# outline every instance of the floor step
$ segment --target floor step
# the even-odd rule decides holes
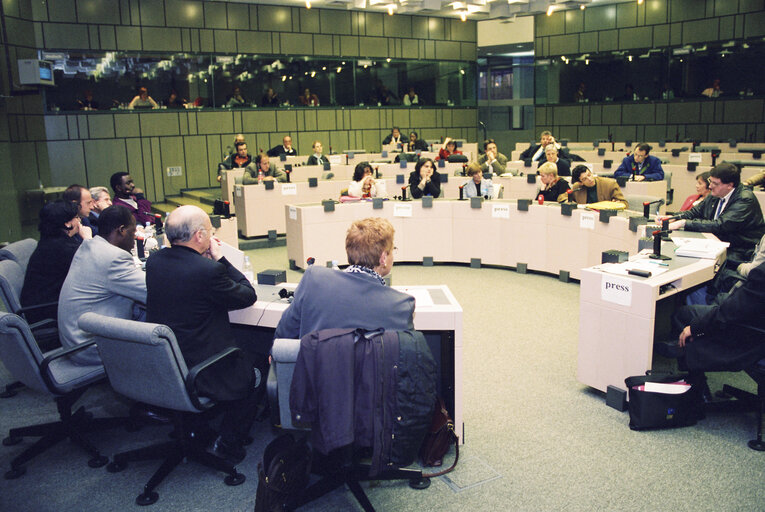
[[[215,200],[221,198],[221,192],[220,188],[208,188],[204,189],[190,189],[181,191],[182,196],[195,199],[201,203],[209,205],[214,205]]]
[[[204,211],[210,215],[212,212],[212,206],[199,201],[193,198],[181,196],[165,196],[165,203],[156,203],[151,206],[158,213],[166,214],[170,212],[179,206],[186,205],[192,205],[200,207]]]

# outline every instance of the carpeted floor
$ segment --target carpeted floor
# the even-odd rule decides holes
[[[404,483],[383,482],[365,489],[378,511],[593,511],[657,511],[765,511],[765,454],[748,449],[745,442],[754,436],[754,414],[710,414],[695,426],[666,431],[632,432],[627,426],[629,416],[606,406],[603,395],[576,382],[579,285],[544,275],[522,274],[503,269],[472,269],[465,266],[441,266],[397,265],[393,272],[393,284],[447,284],[464,309],[464,395],[465,443],[456,471],[434,480],[429,490],[413,491]],[[86,457],[66,441],[27,464],[28,474],[14,481],[0,479],[0,511],[114,511],[138,508],[132,501],[158,465],[154,462],[132,464],[118,475],[87,467]],[[192,463],[183,464],[159,486],[160,500],[148,509],[155,511],[252,511],[258,478],[256,468],[264,447],[274,434],[269,426],[259,422],[253,431],[255,440],[239,469],[248,476],[241,487],[225,487],[222,475]],[[0,433],[14,426],[52,420],[55,410],[52,403],[25,389],[14,398],[0,400]],[[168,427],[151,427],[132,433],[117,430],[91,436],[106,455],[166,438]],[[124,406],[104,384],[86,394],[82,401],[98,415],[123,413]],[[360,510],[349,491],[343,488],[304,509],[318,511]],[[285,247],[249,251],[255,270],[287,267]],[[743,374],[715,374],[710,377],[714,392],[724,380],[753,390],[754,384]],[[0,468],[5,471],[12,457],[30,444],[28,440],[18,446],[0,447]],[[288,271],[288,281],[297,281],[300,273]],[[0,366],[0,382],[8,381],[6,370]]]

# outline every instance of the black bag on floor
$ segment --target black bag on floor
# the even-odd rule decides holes
[[[625,382],[629,395],[629,401],[630,429],[637,430],[678,427],[694,425],[698,420],[703,418],[703,399],[701,386],[693,385],[685,392],[680,394],[674,394],[646,391],[639,388],[647,382],[672,383],[681,381],[687,377],[681,374],[648,375],[628,377]]]
[[[297,496],[307,487],[310,475],[312,459],[312,452],[304,438],[296,441],[291,434],[285,434],[271,441],[264,451],[263,462],[258,464],[259,481],[256,493],[255,512],[280,512],[284,510],[283,506],[289,499],[293,499]]]

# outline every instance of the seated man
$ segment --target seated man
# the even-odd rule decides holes
[[[278,145],[268,150],[267,155],[270,157],[280,157],[281,155],[290,156],[297,156],[297,150],[293,147],[292,142],[292,137],[286,134],[283,138],[283,145]]]
[[[570,163],[569,161],[559,157],[559,149],[553,144],[549,144],[545,149],[546,162],[556,165],[558,176],[571,176]]]
[[[76,203],[78,206],[78,213],[81,225],[90,229],[93,236],[98,235],[98,227],[90,222],[90,214],[93,207],[93,200],[89,190],[83,186],[74,184],[69,186],[62,194],[62,199]]]
[[[765,307],[765,266],[760,265],[752,269],[746,282],[718,304],[684,306],[677,311],[673,319],[673,326],[679,335],[677,344],[656,343],[656,352],[666,357],[679,358],[681,368],[689,370],[691,379],[700,384],[704,383],[703,371],[738,371],[748,367],[765,357],[765,339],[762,334],[746,328],[748,326],[765,329],[765,316],[761,315]]]
[[[151,212],[152,206],[151,202],[144,198],[142,194],[135,193],[136,188],[132,177],[126,172],[117,172],[112,175],[110,179],[110,184],[115,194],[113,204],[127,207],[131,212],[139,225],[143,226],[147,223],[155,224],[155,217]]]
[[[673,220],[668,227],[672,230],[684,229],[689,231],[708,232],[722,240],[730,243],[727,253],[729,267],[733,268],[743,262],[751,261],[754,248],[765,232],[765,224],[759,203],[752,191],[740,184],[740,171],[735,165],[725,162],[714,167],[711,171],[709,180],[710,196],[689,210],[663,217]]]
[[[220,164],[219,169],[222,170],[230,170],[236,168],[244,168],[251,163],[252,159],[251,155],[248,152],[247,143],[243,141],[239,141],[235,143],[235,152],[231,154]]]
[[[479,165],[475,162],[473,162],[467,166],[467,176],[473,178],[466,182],[463,186],[464,197],[468,198],[475,197],[486,197],[491,198],[493,194],[493,185],[491,180],[483,180],[483,171]]]
[[[171,212],[165,226],[165,232],[171,247],[152,254],[146,263],[147,321],[166,325],[173,330],[186,364],[189,368],[234,345],[228,315],[228,311],[248,307],[256,301],[256,293],[248,279],[224,258],[218,241],[213,236],[213,229],[208,215],[196,206],[184,205]],[[202,372],[197,379],[197,389],[201,395],[216,400],[225,411],[220,433],[214,447],[216,453],[234,462],[241,461],[246,454],[243,445],[256,412],[254,400],[254,368],[241,356],[229,356]]]
[[[652,148],[649,144],[641,143],[636,146],[631,155],[625,157],[620,165],[614,173],[614,177],[630,177],[634,176],[635,181],[659,181],[664,179],[664,172],[660,160],[656,157],[649,155]]]
[[[386,136],[382,141],[382,145],[397,144],[403,144],[404,142],[401,136],[400,129],[397,127],[393,127],[391,133]]]
[[[348,230],[346,237],[346,252],[350,266],[342,271],[314,265],[307,268],[296,290],[293,302],[283,313],[275,332],[275,338],[301,338],[307,334],[329,328],[353,328],[397,330],[413,329],[414,297],[386,286],[383,277],[392,269],[394,248],[394,228],[388,220],[380,218],[368,218],[355,221]]]
[[[573,193],[573,198],[576,203],[581,204],[589,204],[606,201],[622,202],[625,206],[629,205],[615,179],[596,176],[584,165],[579,165],[572,171]]]
[[[98,186],[89,188],[93,202],[93,207],[88,218],[89,218],[91,225],[98,225],[98,220],[101,213],[107,208],[112,205],[112,200],[107,188],[102,186]]]
[[[498,175],[504,174],[507,170],[507,164],[508,160],[506,156],[498,152],[497,146],[494,139],[489,139],[484,142],[484,154],[479,156],[477,162],[485,172],[491,172]],[[517,172],[513,172],[513,174],[517,174]]]
[[[543,163],[546,159],[545,151],[548,145],[553,144],[560,153],[561,158],[570,162],[570,159],[567,152],[560,144],[556,142],[550,131],[541,131],[539,144],[532,144],[525,150],[521,153],[520,158],[522,160],[530,159],[539,164]]]
[[[255,159],[255,161],[246,167],[244,173],[242,182],[244,185],[253,184],[257,184],[261,181],[270,181],[287,182],[287,177],[286,172],[270,164],[268,154],[259,154]]]
[[[406,151],[409,152],[424,151],[428,151],[428,145],[426,141],[419,139],[416,131],[412,131],[409,136],[409,142],[406,146]]]
[[[245,139],[243,134],[238,134],[235,136],[233,149],[228,145],[226,155],[223,161],[218,165],[217,180],[219,183],[222,178],[221,174],[223,170],[229,170],[233,168],[242,167],[235,164],[235,160],[238,154],[240,144],[246,144]],[[246,148],[245,148],[244,152],[247,156]]]
[[[82,314],[92,311],[106,316],[126,319],[139,318],[139,311],[133,307],[137,303],[143,305],[146,301],[146,288],[144,272],[136,266],[130,252],[135,242],[136,221],[128,209],[118,204],[105,209],[99,217],[101,229],[99,235],[83,242],[75,254],[59,295],[58,322],[60,339],[63,347],[68,348],[90,341],[93,337],[79,328],[78,321]],[[100,366],[101,362],[96,347],[92,347],[75,355],[72,359],[76,364]]]

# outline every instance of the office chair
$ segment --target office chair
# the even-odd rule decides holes
[[[0,260],[9,259],[16,262],[21,266],[24,273],[26,272],[27,265],[30,258],[37,246],[37,240],[30,238],[11,243],[0,249]]]
[[[346,447],[323,457],[315,453],[313,471],[321,476],[319,480],[309,486],[302,494],[295,496],[283,506],[285,510],[293,510],[316,500],[343,485],[347,486],[365,512],[375,512],[374,508],[360,485],[360,482],[374,480],[408,480],[411,488],[424,489],[430,486],[430,479],[423,477],[422,471],[414,469],[399,469],[389,470],[370,477],[370,464],[361,464],[359,454]],[[308,431],[306,427],[292,423],[292,414],[289,404],[290,388],[300,347],[300,339],[275,339],[272,348],[272,362],[269,372],[266,389],[270,407],[272,423],[282,429],[296,431]],[[327,472],[326,465],[332,468]]]
[[[625,198],[628,203],[627,210],[643,213],[644,209],[644,202],[654,203],[650,205],[650,215],[658,215],[660,207],[665,203],[665,199],[656,196],[640,195],[631,195],[625,194]]]
[[[25,463],[67,437],[90,455],[89,466],[95,468],[105,465],[109,461],[82,434],[98,429],[111,428],[126,424],[123,418],[103,418],[95,419],[81,407],[72,413],[72,407],[90,385],[105,379],[103,368],[83,367],[70,363],[68,356],[94,344],[86,343],[67,349],[61,348],[42,354],[31,330],[24,319],[14,313],[0,312],[0,359],[13,376],[31,389],[52,396],[56,402],[60,419],[55,422],[10,429],[9,434],[3,441],[4,446],[16,445],[25,437],[39,437],[40,439],[11,461],[11,469],[4,474],[6,479],[16,479],[26,472]]]
[[[214,401],[197,395],[196,378],[203,371],[226,357],[237,357],[241,351],[233,346],[188,370],[172,330],[164,325],[112,318],[92,313],[85,313],[78,321],[80,328],[94,335],[109,381],[116,392],[140,402],[166,409],[178,434],[175,440],[148,446],[114,455],[112,463],[106,467],[109,472],[121,472],[130,461],[164,458],[163,463],[145,485],[143,491],[135,500],[138,505],[151,505],[160,498],[155,489],[172,470],[184,459],[189,458],[211,468],[227,473],[224,482],[231,487],[245,482],[245,476],[237,471],[235,467],[220,457],[206,451],[202,441],[193,434],[190,425],[191,418],[215,406]]]

